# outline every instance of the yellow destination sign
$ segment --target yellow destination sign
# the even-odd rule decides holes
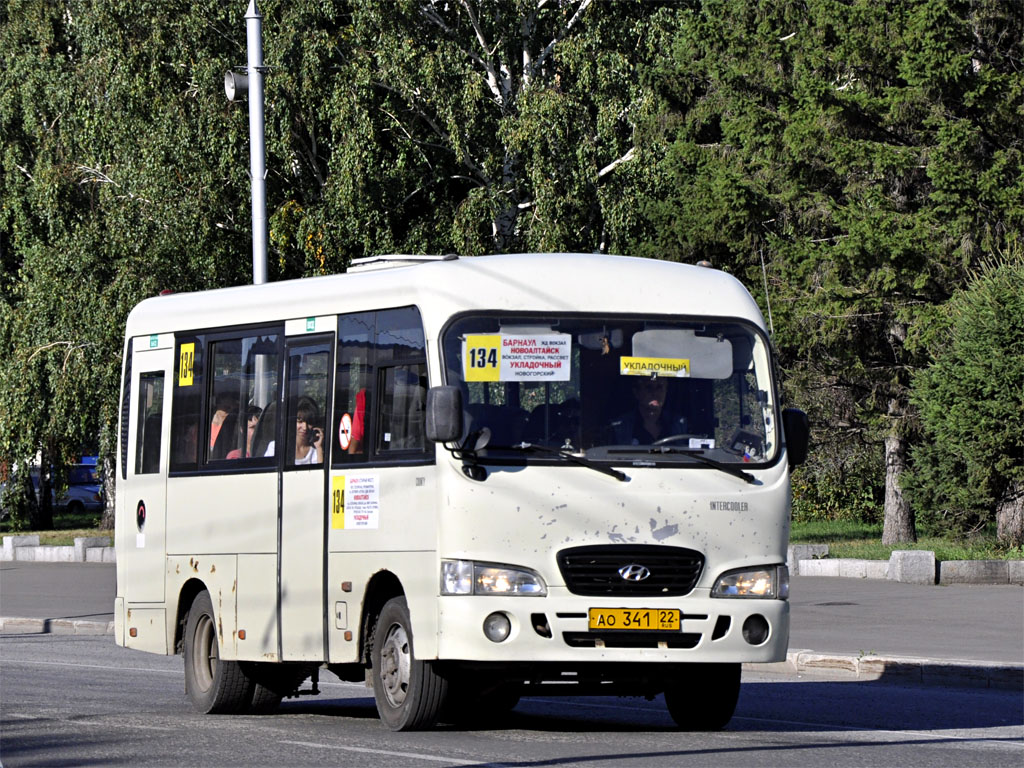
[[[648,376],[652,375],[681,378],[690,376],[690,359],[667,358],[631,357],[623,356],[620,363],[620,375]]]

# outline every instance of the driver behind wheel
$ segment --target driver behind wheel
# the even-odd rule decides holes
[[[634,401],[634,407],[608,424],[611,435],[610,443],[621,445],[649,445],[660,439],[670,435],[687,432],[685,417],[673,417],[664,406],[669,389],[669,379],[654,374],[649,377],[638,377],[633,380],[631,390]]]

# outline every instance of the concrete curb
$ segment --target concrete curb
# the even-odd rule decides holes
[[[104,622],[87,620],[9,617],[0,617],[0,634],[63,634],[86,635],[114,635],[114,621]]]
[[[7,562],[13,561],[30,562],[84,562],[115,563],[115,549],[110,544],[110,537],[76,537],[72,546],[40,546],[38,534],[30,536],[4,536],[2,549],[0,549],[0,561]]]
[[[891,656],[831,654],[805,650],[790,650],[785,661],[773,664],[744,664],[744,669],[751,671],[777,671],[790,674],[832,673],[863,681],[881,680],[885,682],[920,685],[1024,690],[1024,665],[1020,664],[966,660]]]
[[[837,674],[855,680],[946,687],[961,687],[1024,690],[1024,665],[970,660],[958,660],[821,653],[810,650],[790,650],[785,662],[744,664],[743,669],[753,672],[773,671],[784,674],[807,674],[822,673]],[[43,634],[114,635],[114,623],[83,620],[0,617],[0,634]]]
[[[919,584],[977,584],[998,585],[1003,584],[1024,585],[1024,560],[937,561],[932,550],[902,550],[892,551],[889,561],[839,558],[828,558],[828,545],[791,545],[788,550],[787,564],[792,575],[876,579]]]

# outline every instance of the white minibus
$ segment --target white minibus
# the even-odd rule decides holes
[[[806,455],[807,421],[802,411],[780,408],[780,386],[765,323],[753,298],[734,277],[705,266],[596,254],[517,254],[484,256],[390,256],[361,260],[341,275],[150,298],[133,308],[126,323],[116,487],[116,643],[132,649],[184,656],[186,693],[200,712],[271,712],[284,697],[317,692],[321,670],[372,686],[381,720],[395,731],[488,715],[497,719],[526,695],[660,695],[682,729],[721,729],[732,716],[740,688],[741,663],[784,661],[789,630],[787,551],[791,468]]]

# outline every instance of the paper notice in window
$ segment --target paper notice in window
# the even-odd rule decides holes
[[[379,477],[375,475],[348,474],[332,476],[331,519],[331,529],[355,530],[379,528],[380,501],[379,496]]]
[[[571,337],[567,334],[531,334],[517,335],[495,334],[466,335],[463,344],[464,377],[466,381],[568,381],[571,377]]]

